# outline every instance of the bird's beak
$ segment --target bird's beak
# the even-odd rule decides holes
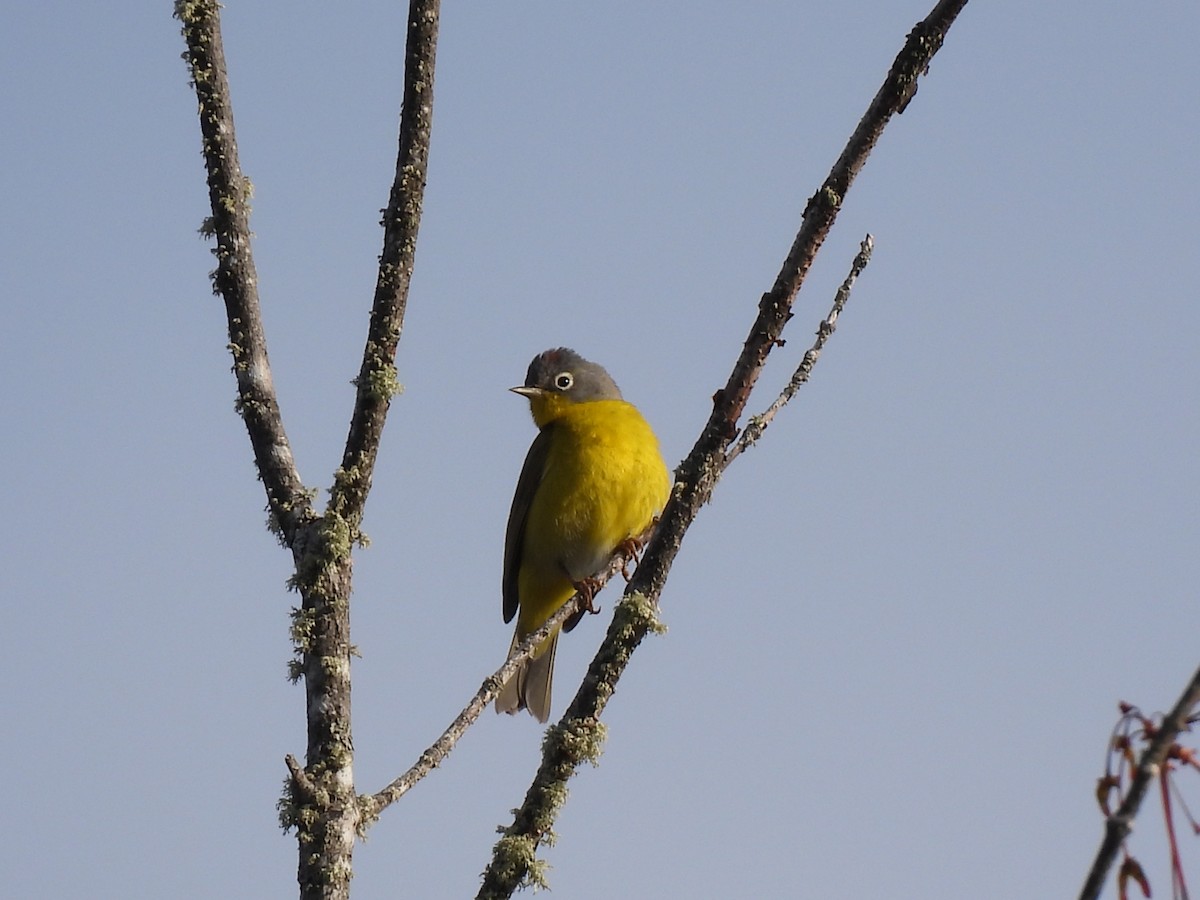
[[[526,386],[517,386],[510,388],[510,391],[532,399],[539,396],[545,392],[542,388]]]

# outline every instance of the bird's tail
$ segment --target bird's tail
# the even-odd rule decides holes
[[[497,696],[495,703],[496,711],[514,714],[522,709],[527,709],[541,724],[548,721],[550,710],[553,667],[558,637],[558,632],[550,636],[532,657],[524,661],[516,672],[503,687]],[[510,655],[522,640],[519,634],[514,634]]]

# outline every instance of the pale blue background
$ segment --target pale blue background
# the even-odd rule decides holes
[[[662,601],[670,633],[639,651],[606,717],[612,734],[600,767],[576,778],[550,859],[555,897],[1074,897],[1102,832],[1093,792],[1119,698],[1166,709],[1200,660],[1196,237],[1200,220],[1200,11],[1194,2],[970,3],[908,112],[892,124],[851,194],[753,406],[764,407],[799,358],[865,231],[879,246],[810,385],[726,478],[688,536]],[[302,691],[286,683],[288,558],[264,529],[264,499],[234,406],[223,311],[206,282],[212,258],[196,231],[207,211],[198,128],[170,3],[21,4],[9,9],[0,43],[4,446],[1,867],[6,896],[25,898],[285,898],[294,896],[295,843],[275,823],[285,753],[304,750]],[[439,52],[433,153],[419,258],[398,365],[407,390],[392,409],[366,523],[374,545],[356,558],[354,702],[359,789],[375,790],[408,766],[502,659],[510,638],[499,611],[500,546],[511,490],[533,429],[523,401],[506,393],[536,351],[564,343],[604,363],[656,427],[672,467],[690,446],[796,231],[805,199],[821,182],[928,0],[857,3],[522,3],[447,3]],[[276,384],[304,479],[327,488],[345,437],[394,161],[405,3],[287,4],[229,1],[224,18],[243,164],[255,183],[256,253]],[[356,856],[355,898],[472,896],[500,825],[529,785],[542,732],[532,720],[487,715],[443,767],[385,815]],[[555,712],[561,711],[603,630],[591,619],[561,644]],[[1162,897],[1170,891],[1160,824],[1149,806],[1133,843]],[[1194,891],[1200,884],[1200,846],[1186,838]]]

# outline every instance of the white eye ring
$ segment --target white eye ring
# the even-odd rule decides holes
[[[572,386],[574,382],[573,375],[569,372],[563,372],[555,376],[554,383],[557,390],[564,391],[569,390]]]

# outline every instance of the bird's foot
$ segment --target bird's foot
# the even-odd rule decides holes
[[[600,613],[600,608],[594,605],[594,598],[596,594],[602,586],[601,581],[594,577],[589,577],[574,583],[575,590],[582,595],[584,599],[582,610],[594,615]]]
[[[617,551],[623,554],[620,571],[622,576],[626,582],[630,581],[631,576],[628,569],[628,565],[630,561],[635,563],[640,562],[640,556],[641,552],[644,547],[644,542],[635,537],[629,537],[623,541],[617,546]]]

